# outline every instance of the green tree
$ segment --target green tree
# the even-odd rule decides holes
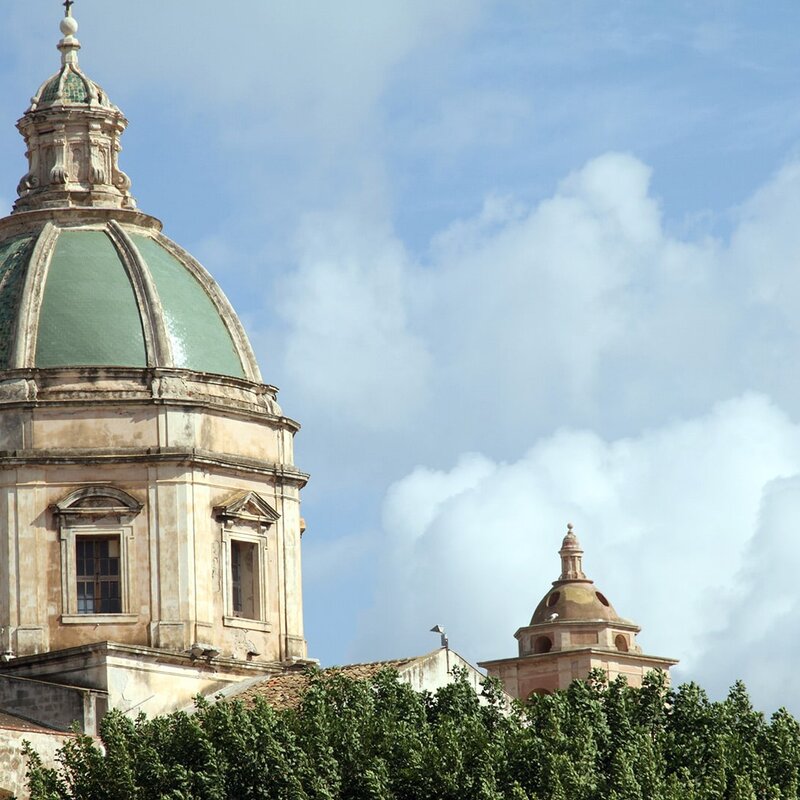
[[[515,800],[797,800],[800,765],[800,724],[782,708],[768,720],[753,708],[743,684],[735,684],[724,702],[713,702],[693,683],[670,691],[664,675],[650,674],[639,690],[597,672],[559,692],[508,707],[496,683],[488,682],[480,699],[461,673],[435,694],[418,694],[389,671],[358,682],[332,670],[309,675],[309,686],[296,709],[276,711],[262,701],[249,708],[237,702],[198,702],[195,713],[133,720],[113,711],[102,722],[100,742],[78,735],[61,749],[56,769],[48,769],[29,748],[29,787],[33,800],[221,800],[225,798],[275,800]]]

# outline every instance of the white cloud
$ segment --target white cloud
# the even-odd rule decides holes
[[[795,543],[800,525],[800,476],[775,480],[765,488],[757,527],[732,582],[731,601],[709,628],[697,659],[696,672],[705,685],[718,692],[722,692],[732,672],[745,677],[762,707],[772,710],[786,705],[797,715],[800,711],[800,679],[797,668],[800,653],[795,632],[800,606],[800,594],[797,577],[800,572],[800,550]]]
[[[688,384],[678,411],[697,411],[717,397],[720,384],[727,388],[724,367],[709,374],[708,366],[728,339],[731,313],[729,291],[719,291],[720,244],[712,241],[683,242],[664,233],[658,203],[649,194],[650,169],[628,154],[606,154],[565,178],[552,197],[530,209],[511,199],[490,196],[477,217],[456,222],[433,239],[427,263],[417,264],[393,233],[366,216],[356,225],[348,214],[318,216],[300,233],[299,268],[277,289],[284,325],[287,382],[322,400],[316,409],[345,414],[355,432],[365,426],[371,430],[392,416],[403,439],[395,445],[402,454],[412,445],[423,459],[429,446],[452,457],[467,447],[500,453],[558,424],[608,424],[620,430],[659,418],[665,407],[676,409],[674,396],[663,404],[654,382],[674,383],[677,368]],[[414,413],[426,411],[426,435],[420,440],[406,436]],[[411,412],[396,416],[398,403]]]
[[[612,433],[634,433],[671,415],[697,415],[719,399],[751,390],[764,391],[787,409],[800,403],[798,373],[784,368],[792,356],[800,315],[800,282],[795,264],[800,244],[800,228],[793,223],[800,209],[800,166],[790,162],[739,211],[731,239],[678,237],[664,227],[658,200],[650,193],[650,169],[631,155],[610,153],[592,160],[562,181],[552,196],[530,208],[513,199],[490,196],[477,216],[455,222],[434,238],[427,256],[418,264],[393,232],[367,218],[342,225],[341,215],[315,218],[313,258],[301,247],[300,267],[283,285],[289,299],[284,327],[291,380],[317,391],[316,381],[324,382],[325,413],[343,410],[355,431],[377,427],[373,386],[384,399],[401,384],[415,411],[425,411],[426,437],[410,439],[407,427],[397,424],[396,452],[419,463],[473,449],[492,455],[510,454],[558,425],[589,427]],[[298,376],[291,364],[300,353],[304,364],[316,364],[313,375]],[[350,381],[330,382],[330,372],[339,365]],[[374,440],[376,450],[386,448],[386,436]]]
[[[319,228],[319,220],[309,219],[305,234],[300,237],[299,268],[291,278],[278,287],[278,307],[289,334],[284,351],[287,379],[328,416],[336,417],[340,423],[371,429],[405,427],[428,399],[430,359],[424,342],[411,330],[409,319],[414,276],[401,246],[363,232],[351,232],[347,219],[339,219],[337,227]]]
[[[753,641],[768,640],[772,657],[797,660],[800,650],[791,635],[777,636],[769,621],[772,608],[778,629],[785,613],[800,606],[800,589],[792,578],[800,554],[781,564],[781,549],[798,550],[792,540],[800,499],[800,474],[800,429],[764,397],[751,395],[720,404],[704,416],[666,425],[632,438],[608,441],[588,431],[563,430],[537,442],[521,459],[509,464],[474,455],[463,456],[451,470],[417,469],[389,489],[384,508],[384,559],[379,569],[375,605],[365,618],[356,657],[415,652],[432,645],[425,633],[434,622],[447,626],[452,646],[473,659],[504,657],[515,652],[514,630],[523,625],[560,570],[556,552],[568,520],[573,521],[586,551],[585,568],[621,613],[644,626],[641,640],[647,652],[680,658],[683,677],[700,677],[716,686],[744,676],[759,701],[771,696],[762,669],[764,646],[753,649]],[[777,495],[790,513],[775,513]],[[784,691],[782,702],[792,701],[800,709],[800,694],[790,698]],[[709,634],[722,629],[717,640]]]

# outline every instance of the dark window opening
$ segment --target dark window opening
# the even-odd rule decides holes
[[[76,536],[76,545],[77,610],[79,614],[121,613],[120,541],[118,537]]]
[[[597,598],[604,606],[609,607],[610,605],[609,601],[607,599],[602,593],[598,591],[596,594]]]
[[[258,617],[256,612],[257,606],[257,544],[233,540],[231,544],[231,594],[233,616],[254,619]]]
[[[549,596],[547,603],[547,607],[552,607],[559,601],[560,597],[560,592],[556,591]]]
[[[552,642],[550,638],[546,636],[540,636],[535,640],[534,645],[534,652],[538,654],[539,653],[546,653],[550,651],[552,647]]]

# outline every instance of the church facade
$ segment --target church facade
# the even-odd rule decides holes
[[[264,382],[243,326],[218,285],[195,259],[163,234],[160,221],[137,209],[129,180],[117,161],[127,120],[106,94],[79,66],[77,24],[69,8],[61,24],[61,68],[41,85],[18,125],[26,145],[28,164],[12,214],[0,221],[0,670],[4,682],[34,680],[92,691],[98,714],[109,707],[157,713],[246,676],[272,673],[306,660],[302,607],[300,492],[308,477],[293,464],[293,438],[300,426],[281,412],[274,387]],[[36,720],[30,708],[17,712]]]

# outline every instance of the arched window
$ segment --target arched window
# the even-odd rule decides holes
[[[628,641],[626,636],[622,634],[618,634],[615,638],[615,645],[618,651],[623,652],[628,652],[629,650]]]
[[[541,654],[549,652],[552,648],[552,640],[547,636],[539,636],[534,643],[534,653]]]
[[[106,622],[117,624],[138,621],[137,615],[129,613],[132,608],[130,593],[132,584],[129,554],[129,543],[133,536],[132,522],[142,509],[142,504],[132,496],[114,486],[87,486],[75,490],[53,506],[52,511],[58,523],[61,546],[62,612],[61,621],[66,624],[98,624]]]

